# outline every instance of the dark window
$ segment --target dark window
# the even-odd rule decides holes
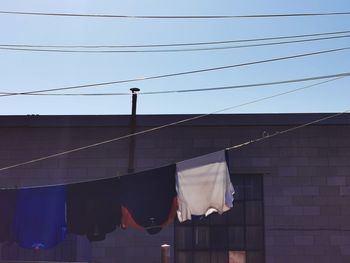
[[[215,213],[202,220],[193,221],[187,221],[183,223],[175,222],[175,255],[176,263],[228,263],[234,261],[248,263],[264,263],[264,228],[263,205],[263,177],[260,175],[231,175],[231,180],[234,186],[235,191],[233,208],[222,215]]]

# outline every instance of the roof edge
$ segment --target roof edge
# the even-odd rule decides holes
[[[130,121],[130,115],[6,115],[0,116],[0,127],[124,127],[129,125]],[[250,126],[293,125],[299,125],[314,121],[335,114],[333,113],[276,113],[270,114],[260,113],[258,114],[215,114],[191,121],[179,124],[176,126]],[[138,126],[158,126],[194,117],[201,114],[168,114],[166,115],[137,115],[137,122]],[[350,112],[324,121],[316,125],[350,125]]]

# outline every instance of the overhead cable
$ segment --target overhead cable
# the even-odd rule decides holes
[[[286,44],[301,43],[317,41],[337,39],[346,38],[350,37],[350,35],[340,35],[342,36],[337,36],[316,38],[299,40],[284,41],[267,43],[249,44],[245,45],[227,46],[218,47],[196,48],[188,48],[166,49],[154,49],[148,50],[150,49],[136,50],[138,49],[130,50],[83,50],[61,49],[56,49],[19,47],[6,47],[0,46],[0,50],[16,51],[35,52],[65,53],[159,53],[182,52],[209,51],[218,50],[236,49],[243,48],[259,47],[266,46],[282,45]]]
[[[157,44],[152,44],[130,45],[46,45],[24,44],[0,44],[0,46],[7,47],[11,47],[32,48],[30,47],[39,48],[82,48],[86,49],[113,48],[146,48],[163,47],[192,46],[209,45],[230,44],[235,43],[250,42],[265,41],[286,39],[297,38],[303,38],[320,36],[333,35],[345,34],[350,33],[350,29],[345,31],[337,31],[316,33],[308,34],[292,35],[271,37],[259,38],[248,39],[226,40],[221,41],[199,42],[179,43]]]
[[[286,13],[264,14],[242,15],[130,15],[108,14],[92,14],[70,13],[39,12],[12,11],[0,10],[0,14],[13,15],[19,15],[42,16],[48,16],[71,17],[77,17],[100,18],[106,18],[129,19],[233,19],[256,18],[271,18],[294,17],[303,17],[326,16],[335,16],[350,15],[350,12],[325,12],[303,13]]]
[[[330,75],[324,75],[306,78],[294,79],[279,81],[272,82],[258,83],[239,85],[226,86],[206,88],[191,89],[173,90],[154,91],[146,92],[138,92],[138,95],[151,95],[166,94],[181,93],[198,92],[213,91],[235,89],[250,88],[255,87],[268,86],[286,84],[302,82],[333,78],[350,76],[350,72],[341,73]],[[118,92],[120,93],[36,93],[24,94],[22,95],[39,96],[131,96],[131,93],[124,93]],[[4,92],[0,91],[0,95],[2,94],[15,95],[21,95],[23,94],[8,92]]]
[[[42,93],[54,91],[70,90],[77,89],[92,87],[104,86],[109,85],[126,83],[142,81],[172,77],[194,74],[215,71],[246,66],[256,65],[261,64],[273,62],[299,58],[336,52],[348,50],[350,49],[350,47],[342,47],[344,48],[331,49],[320,51],[308,53],[299,54],[290,56],[280,57],[275,58],[256,61],[242,63],[224,66],[203,69],[188,71],[159,75],[124,80],[120,80],[108,82],[104,82],[84,85],[72,86],[57,88],[45,89],[28,91],[11,94],[6,94],[0,95],[0,97],[22,95],[38,93]]]
[[[311,85],[303,87],[272,95],[264,97],[254,100],[240,104],[228,107],[205,114],[203,114],[192,117],[174,122],[152,128],[111,139],[98,142],[80,147],[49,155],[23,162],[7,166],[0,168],[0,171],[8,170],[14,168],[54,158],[65,155],[95,147],[106,144],[118,141],[124,139],[152,132],[169,127],[174,126],[192,121],[199,119],[218,113],[223,112],[252,104],[273,98],[296,92],[320,85],[329,82],[338,80],[346,77],[340,77],[336,78]],[[248,145],[248,142],[244,143]],[[233,148],[232,146],[228,149]]]

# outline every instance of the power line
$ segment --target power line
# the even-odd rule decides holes
[[[221,70],[239,67],[248,66],[267,63],[292,59],[311,56],[324,54],[342,51],[349,50],[350,47],[344,47],[342,48],[332,49],[314,52],[282,57],[280,57],[269,59],[243,63],[224,66],[203,69],[188,71],[159,75],[131,79],[97,83],[84,85],[72,86],[57,88],[37,90],[23,92],[19,92],[14,94],[6,94],[0,95],[1,97],[32,94],[37,93],[41,93],[55,91],[69,90],[76,89],[92,87],[104,86],[108,85],[126,83],[158,79],[179,76],[201,73]]]
[[[188,122],[199,119],[218,113],[223,112],[252,104],[273,98],[281,96],[303,90],[323,84],[331,81],[335,81],[345,77],[339,77],[341,78],[336,78],[311,85],[299,88],[276,94],[240,104],[214,111],[210,113],[199,115],[178,121],[159,126],[152,128],[118,137],[84,146],[65,151],[58,153],[45,156],[16,164],[7,166],[0,168],[0,171],[2,171],[26,165],[61,156],[91,148],[110,143],[114,142],[134,136],[140,135],[159,130],[165,128]],[[238,148],[249,144],[258,141],[256,140],[251,140],[251,141],[235,146],[229,147],[228,149]],[[335,114],[334,117],[340,115],[339,112],[336,116]],[[270,138],[277,135],[271,135]],[[311,125],[310,124],[304,125],[303,126]],[[280,131],[279,134],[283,134]],[[315,121],[311,123],[316,123]],[[325,118],[321,119],[324,120]]]
[[[222,90],[237,89],[257,87],[276,85],[304,82],[317,80],[334,78],[350,76],[350,72],[341,73],[330,75],[324,75],[305,78],[285,80],[272,82],[258,83],[239,85],[224,86],[218,87],[205,88],[193,89],[171,90],[144,92],[139,92],[138,95],[151,95],[166,94],[181,93],[198,92],[213,91]],[[37,96],[130,96],[130,93],[122,93],[117,93],[57,93],[59,94],[51,93],[37,93],[23,94],[24,95]],[[1,92],[0,90],[0,94],[15,95],[22,95],[22,94],[18,93],[6,92]]]
[[[143,48],[164,47],[191,46],[228,44],[236,43],[249,42],[265,41],[286,39],[297,38],[301,38],[321,36],[332,35],[345,34],[350,33],[350,29],[346,31],[342,31],[328,32],[308,34],[295,35],[283,36],[270,37],[249,39],[227,40],[220,41],[202,42],[179,43],[159,44],[153,44],[131,45],[45,45],[23,44],[0,44],[0,46],[6,47],[10,47],[31,48],[31,47],[38,48],[81,48],[88,49],[111,48]]]
[[[165,16],[151,15],[125,15],[103,14],[91,14],[69,13],[59,13],[37,12],[11,11],[0,10],[0,14],[15,15],[47,16],[73,17],[103,18],[107,18],[130,19],[231,19],[254,18],[271,18],[294,17],[302,17],[325,16],[335,16],[350,15],[350,12],[331,12],[309,13],[291,13],[269,14],[243,15],[203,15],[175,16],[171,16],[163,15]]]
[[[35,52],[39,52],[62,53],[160,53],[179,52],[183,52],[206,51],[221,50],[234,49],[245,48],[266,46],[270,46],[287,44],[300,43],[310,42],[335,39],[346,38],[350,37],[350,35],[344,35],[340,36],[336,36],[328,37],[316,38],[301,40],[296,40],[266,43],[253,44],[230,46],[201,48],[163,49],[141,50],[80,50],[58,49],[52,49],[32,48],[10,47],[6,47],[0,46],[0,50],[16,51]]]

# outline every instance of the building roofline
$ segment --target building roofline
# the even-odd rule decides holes
[[[0,117],[0,127],[124,127],[129,125],[130,115],[4,115]],[[178,126],[262,126],[285,125],[298,125],[306,123],[332,115],[333,113],[294,113],[272,114],[263,114],[220,114],[210,115],[205,117],[177,125]],[[171,114],[167,115],[137,115],[137,126],[150,127],[158,126],[197,116],[192,114],[186,115],[174,115]],[[350,125],[350,112],[337,117],[323,121],[316,125]]]

